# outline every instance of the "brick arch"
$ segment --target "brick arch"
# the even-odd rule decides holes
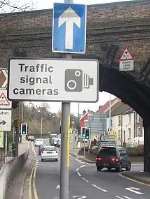
[[[150,171],[150,122],[149,120],[150,116],[150,59],[150,0],[143,0],[139,1],[134,1],[96,5],[88,6],[87,31],[87,50],[84,56],[75,55],[72,57],[81,58],[98,58],[100,65],[100,89],[114,94],[135,109],[144,119],[145,137],[146,142],[145,146],[145,171]],[[8,67],[9,58],[16,56],[37,58],[54,57],[62,57],[63,54],[51,53],[52,33],[52,10],[40,10],[38,11],[34,11],[18,13],[0,14],[0,67]],[[119,59],[125,48],[128,48],[129,52],[133,55],[135,66],[134,71],[126,72],[119,72]]]
[[[100,81],[99,83],[100,91],[105,91],[110,93],[113,94],[118,97],[125,103],[131,106],[136,112],[140,114],[144,121],[150,118],[150,102],[149,104],[150,95],[149,88],[146,87],[138,82],[130,76],[128,75],[124,72],[121,73],[117,70],[112,69],[100,66]]]

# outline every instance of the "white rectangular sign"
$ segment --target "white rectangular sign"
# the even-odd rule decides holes
[[[11,131],[11,110],[0,110],[0,131]]]
[[[9,81],[8,85],[9,93],[9,99],[16,100],[27,100],[38,101],[63,101],[96,102],[98,99],[98,90],[99,92],[98,86],[99,82],[98,77],[99,73],[98,68],[98,61],[90,59],[91,60],[79,60],[73,59],[75,60],[63,59],[42,59],[38,60],[28,59],[11,59],[9,69]]]
[[[134,69],[134,60],[120,60],[119,69],[121,71],[133,71]]]
[[[0,91],[0,109],[11,109],[12,107],[12,103],[9,99],[8,101],[7,94],[7,90],[5,89],[1,90]]]

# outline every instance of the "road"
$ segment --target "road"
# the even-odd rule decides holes
[[[71,166],[70,167],[70,194],[69,198],[72,199],[149,199],[150,191],[150,187],[145,185],[134,182],[124,177],[119,173],[115,171],[109,171],[105,170],[97,173],[96,169],[95,164],[90,164],[84,163],[78,160],[73,157],[70,157]],[[59,199],[59,168],[60,162],[41,162],[39,156],[37,156],[37,160],[36,167],[37,165],[36,182],[35,181],[37,193],[39,199]],[[141,170],[143,169],[143,165],[136,164],[131,168],[134,170],[140,169]]]

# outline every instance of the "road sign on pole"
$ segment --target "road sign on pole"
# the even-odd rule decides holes
[[[12,107],[12,103],[9,99],[8,101],[7,94],[7,90],[6,89],[4,90],[5,89],[1,90],[0,88],[0,109],[11,109]]]
[[[55,52],[62,52],[83,54],[85,53],[86,45],[86,25],[87,11],[87,7],[86,5],[65,3],[67,4],[60,3],[56,3],[54,4],[53,15],[53,25],[52,46],[52,51]]]
[[[0,110],[0,131],[11,131],[11,110]]]
[[[79,60],[73,59],[75,60],[63,59],[47,59],[49,60],[43,59],[38,60],[26,59],[10,59],[9,76],[9,82],[8,86],[9,94],[9,99],[16,100],[21,100],[44,101],[65,101],[69,102],[73,101],[73,102],[77,101],[81,102],[96,102],[98,98],[98,64],[97,60]]]
[[[132,56],[128,50],[127,48],[126,48],[123,53],[120,59],[119,68],[120,71],[133,71],[134,69],[134,61]]]
[[[1,68],[0,71],[0,89],[3,89],[7,87],[8,78],[8,74],[7,69],[3,68]]]

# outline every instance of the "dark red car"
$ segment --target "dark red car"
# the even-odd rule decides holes
[[[128,156],[127,152],[125,148],[121,147],[107,146],[109,147],[102,147],[99,152],[96,158],[96,163],[97,171],[100,171],[104,168],[108,168],[109,170],[113,168],[114,168],[118,171],[121,171],[123,167],[124,168],[129,171],[131,168],[131,163]]]

